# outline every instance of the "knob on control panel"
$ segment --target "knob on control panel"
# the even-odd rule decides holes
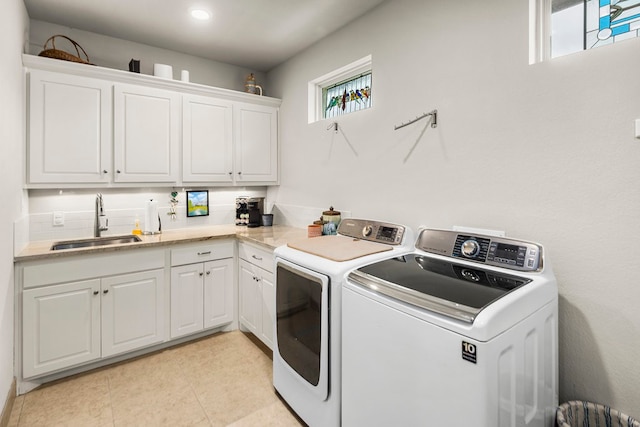
[[[480,251],[480,244],[475,240],[470,239],[463,242],[460,248],[463,256],[470,258],[472,258],[478,255]]]
[[[363,228],[362,232],[363,236],[367,237],[371,236],[371,235],[373,231],[373,227],[371,225],[367,225]]]

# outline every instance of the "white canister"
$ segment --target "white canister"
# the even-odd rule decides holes
[[[156,63],[155,65],[154,63],[154,76],[155,76],[168,79],[173,79],[173,74],[172,67],[171,65],[161,64]]]
[[[189,82],[189,71],[187,70],[181,70],[181,81],[184,82]]]

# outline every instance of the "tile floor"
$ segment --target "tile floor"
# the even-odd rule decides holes
[[[238,427],[261,426],[287,426],[298,427],[304,424],[291,413],[275,392],[272,385],[272,360],[247,335],[239,331],[218,334],[130,361],[78,375],[43,386],[16,399],[8,426],[231,426]]]

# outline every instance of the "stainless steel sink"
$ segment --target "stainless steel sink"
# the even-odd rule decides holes
[[[73,249],[120,244],[125,244],[139,242],[141,241],[140,237],[133,235],[126,235],[124,236],[114,236],[77,240],[73,240],[56,242],[52,245],[51,250],[56,250]]]

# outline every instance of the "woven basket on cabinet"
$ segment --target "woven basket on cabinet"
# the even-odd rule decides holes
[[[55,35],[46,40],[44,45],[44,49],[38,56],[46,57],[80,63],[92,65],[85,50],[76,42],[68,37],[63,35]],[[68,40],[74,47],[78,55],[75,55],[55,48],[55,37],[60,37]],[[50,41],[52,48],[47,48]],[[81,50],[85,58],[81,58]]]

